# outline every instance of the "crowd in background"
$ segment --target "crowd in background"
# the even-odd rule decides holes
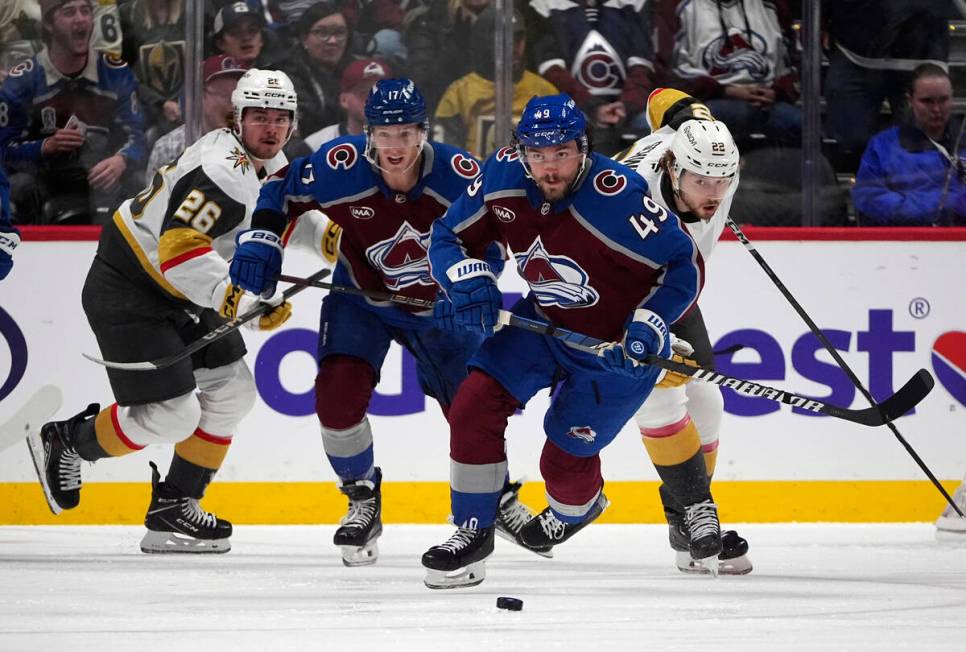
[[[800,0],[518,0],[513,18],[513,108],[515,120],[530,96],[567,92],[592,122],[595,148],[612,155],[648,132],[645,103],[652,89],[669,85],[690,93],[730,126],[743,152],[742,183],[732,210],[737,222],[768,225],[802,224],[801,177],[802,143]],[[184,148],[185,0],[6,0],[0,10],[0,156],[10,182],[15,224],[105,223],[119,202],[143,188],[159,167],[174,160]],[[432,108],[432,136],[485,157],[510,139],[494,132],[494,11],[491,0],[210,0],[205,3],[205,59],[202,71],[202,129],[228,126],[233,85],[248,67],[285,70],[299,96],[298,135],[286,147],[289,158],[305,155],[333,137],[362,132],[364,98],[377,78],[403,76],[414,78]],[[821,218],[825,225],[966,225],[966,178],[961,161],[961,118],[953,116],[957,75],[951,57],[951,21],[963,20],[959,0],[838,0],[822,2],[823,89]]]

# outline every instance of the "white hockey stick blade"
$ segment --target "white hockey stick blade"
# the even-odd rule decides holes
[[[63,399],[61,390],[57,387],[52,385],[45,385],[36,391],[30,398],[16,413],[0,426],[0,452],[24,439],[32,431],[36,431],[60,409]]]

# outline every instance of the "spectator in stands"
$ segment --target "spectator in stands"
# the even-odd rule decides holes
[[[762,133],[780,144],[796,145],[801,143],[802,112],[795,104],[799,96],[797,72],[791,67],[790,46],[794,38],[787,0],[741,0],[726,2],[722,0],[652,0],[657,68],[661,83],[681,90],[705,102],[716,117],[727,124],[736,139],[742,140],[752,133]]]
[[[380,79],[393,77],[391,70],[386,63],[376,59],[360,59],[352,62],[345,69],[342,75],[340,85],[339,103],[344,112],[345,119],[306,136],[304,140],[313,153],[323,144],[337,137],[348,135],[358,135],[362,133],[365,120],[364,111],[366,100],[373,85]]]
[[[121,7],[121,21],[123,36],[122,54],[126,62],[133,68],[139,83],[139,96],[145,111],[145,117],[149,130],[153,127],[157,133],[149,135],[149,140],[154,140],[159,135],[166,133],[182,122],[180,99],[184,81],[185,31],[184,0],[132,0]]]
[[[42,47],[39,31],[39,8],[36,4],[22,0],[6,0],[0,4],[0,83],[2,83],[9,70],[21,62],[34,56]]]
[[[871,135],[877,131],[883,99],[888,99],[893,119],[901,121],[911,70],[923,63],[933,63],[945,67],[949,51],[949,30],[948,21],[952,8],[952,0],[824,0],[822,9],[829,40],[829,63],[824,92],[827,103],[825,121],[829,135],[838,141],[842,150],[851,160],[849,167],[853,170],[857,159]]]
[[[299,98],[299,133],[310,134],[343,119],[343,113],[338,101],[341,74],[352,58],[352,53],[348,47],[352,34],[345,16],[341,13],[338,3],[331,0],[323,0],[305,11],[296,27],[299,41],[281,67],[291,78]]]
[[[536,15],[536,29],[544,34],[535,44],[534,57],[540,74],[563,92],[569,94],[597,127],[619,127],[631,121],[631,127],[643,131],[647,129],[643,113],[648,95],[654,87],[652,61],[653,55],[648,18],[642,9],[643,2],[603,3],[592,0],[576,0],[569,2],[554,0],[531,0],[530,7]]]
[[[266,30],[266,21],[264,12],[258,0],[235,1],[220,8],[215,16],[213,27],[213,42],[216,53],[225,54],[250,67],[270,69],[276,67],[282,57],[282,45]]]
[[[913,72],[912,83],[907,97],[911,110],[911,118],[907,123],[887,129],[871,138],[862,158],[852,195],[860,224],[888,226],[966,225],[966,172],[961,157],[963,150],[961,121],[951,124],[952,88],[948,74],[939,66],[927,63],[919,66]]]
[[[232,110],[231,95],[238,81],[249,67],[226,55],[214,55],[203,62],[202,128],[204,133],[220,128],[228,127]],[[149,182],[160,167],[175,160],[182,154],[186,147],[185,125],[182,124],[158,140],[152,149],[145,172]]]
[[[98,222],[109,220],[126,169],[143,164],[144,150],[143,118],[137,96],[137,83],[130,69],[118,56],[89,49],[93,23],[93,8],[90,0],[41,0],[43,39],[47,47],[36,56],[13,69],[0,89],[0,108],[5,118],[0,129],[0,153],[11,173],[15,167],[20,173],[11,178],[12,193],[21,221],[52,221],[72,212],[80,219]]]
[[[509,141],[511,134],[494,134],[495,88],[493,80],[494,40],[496,17],[495,10],[491,7],[483,11],[477,20],[470,44],[470,54],[474,70],[452,83],[444,94],[435,112],[436,139],[465,148],[479,158],[484,158]],[[512,107],[514,123],[519,120],[522,110],[531,97],[557,94],[558,90],[549,82],[532,72],[524,69],[526,41],[522,14],[514,10],[513,21],[513,78],[514,82]]]
[[[453,81],[472,71],[472,63],[466,52],[478,16],[489,5],[491,0],[428,0],[424,6],[413,9],[407,20],[410,24],[404,38],[408,54],[408,68],[410,76],[424,95],[428,109],[434,110],[445,90]]]

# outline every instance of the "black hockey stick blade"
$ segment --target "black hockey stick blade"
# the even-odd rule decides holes
[[[816,399],[726,375],[707,368],[692,366],[650,354],[644,362],[702,381],[730,388],[740,393],[755,397],[763,398],[868,426],[881,426],[905,414],[922,400],[934,386],[934,380],[927,370],[921,369],[897,392],[884,401],[864,409],[856,410],[825,403]],[[586,335],[527,318],[505,311],[500,312],[500,323],[506,325],[553,337],[576,349],[592,353],[600,353],[601,349],[611,343]]]
[[[275,307],[268,304],[264,304],[238,317],[219,326],[186,347],[182,351],[155,360],[134,362],[118,362],[103,360],[82,352],[83,357],[107,368],[132,371],[147,371],[167,368],[189,357],[198,351],[236,330],[244,324],[265,314]],[[294,285],[282,292],[283,299],[287,300],[311,285]],[[313,282],[320,281],[331,273],[331,269],[322,269],[304,280]]]

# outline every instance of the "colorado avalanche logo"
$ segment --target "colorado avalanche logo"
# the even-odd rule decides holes
[[[942,334],[934,343],[932,353],[932,365],[938,379],[951,395],[963,405],[966,406],[966,332],[960,331],[953,331]]]
[[[366,250],[366,257],[370,264],[381,272],[387,288],[396,291],[417,284],[430,286],[435,284],[430,275],[427,254],[430,233],[422,234],[404,221],[395,234],[390,238],[373,245]]]
[[[357,160],[358,156],[355,146],[349,143],[342,143],[329,150],[326,155],[326,160],[328,164],[332,169],[337,170],[340,168],[347,169],[351,168]]]
[[[496,159],[501,162],[509,162],[519,160],[519,153],[516,147],[507,146],[498,150],[496,154]]]
[[[540,306],[556,306],[569,309],[591,306],[599,301],[599,293],[589,285],[589,276],[574,260],[565,256],[552,256],[546,250],[539,235],[525,254],[515,254],[517,266],[521,276],[526,280]]]
[[[595,441],[597,434],[590,426],[575,426],[568,431],[567,435],[574,438],[588,443],[592,443]]]
[[[625,176],[618,174],[612,170],[604,170],[596,175],[593,180],[593,184],[596,191],[605,196],[613,196],[618,194],[627,186],[627,180]]]
[[[475,159],[459,154],[455,154],[451,160],[451,165],[456,173],[466,179],[473,179],[480,173],[480,167],[478,163]]]
[[[574,59],[572,75],[594,95],[602,95],[606,96],[619,94],[626,76],[626,72],[621,58],[607,40],[602,37],[597,31],[591,29]]]
[[[721,36],[710,43],[705,49],[702,55],[702,64],[711,76],[718,77],[723,75],[734,74],[744,71],[755,81],[767,81],[771,75],[771,67],[768,57],[768,45],[762,36],[756,32],[751,32],[751,44],[747,39],[747,33],[736,29],[730,29],[727,38]]]

